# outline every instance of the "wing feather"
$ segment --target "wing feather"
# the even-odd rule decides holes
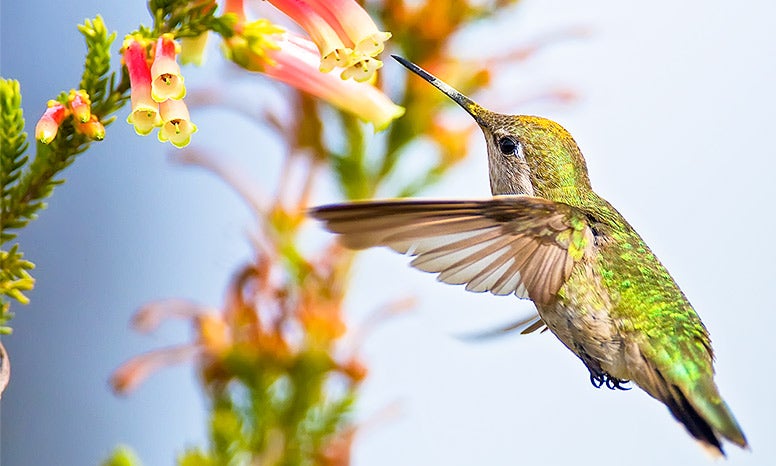
[[[410,265],[424,271],[438,273],[438,280],[452,284],[465,284],[467,290],[477,292],[489,291],[497,295],[513,294],[540,303],[550,302],[570,275],[575,264],[580,258],[578,244],[574,258],[569,252],[569,238],[573,235],[583,238],[583,257],[589,257],[593,236],[583,211],[569,205],[527,196],[500,196],[489,200],[471,201],[439,201],[405,200],[374,201],[319,207],[310,213],[324,222],[329,230],[340,235],[341,243],[347,247],[358,249],[381,245],[414,257]],[[532,331],[542,327],[539,321],[529,327]]]
[[[504,254],[493,261],[470,281],[465,288],[469,291],[478,292],[484,292],[492,289],[500,278],[511,266],[514,262],[514,257],[508,254]]]

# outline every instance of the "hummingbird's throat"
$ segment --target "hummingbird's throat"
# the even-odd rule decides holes
[[[528,165],[525,161],[518,161],[508,166],[489,159],[489,176],[492,195],[522,195],[535,196],[536,194],[530,176],[530,169]],[[496,153],[496,157],[501,156]],[[489,154],[489,158],[494,157]]]

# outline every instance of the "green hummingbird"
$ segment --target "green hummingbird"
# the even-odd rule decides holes
[[[713,380],[713,352],[708,331],[679,287],[635,230],[612,205],[593,191],[583,155],[570,133],[554,121],[534,116],[499,114],[486,109],[413,63],[394,55],[396,60],[450,97],[475,119],[486,138],[492,200],[391,200],[359,202],[318,207],[310,212],[347,247],[357,249],[383,245],[413,257],[411,265],[423,271],[438,273],[438,280],[451,284],[465,284],[467,290],[532,299],[538,313],[523,323],[523,333],[548,329],[587,366],[593,386],[624,389],[628,380],[662,403],[699,443],[715,455],[724,455],[721,437],[743,448],[748,442]]]

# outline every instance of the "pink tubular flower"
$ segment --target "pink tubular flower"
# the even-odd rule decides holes
[[[151,75],[152,79],[151,88],[151,94],[153,99],[157,102],[161,103],[168,99],[178,100],[183,98],[186,92],[182,77],[180,73],[180,68],[176,61],[176,56],[179,48],[173,38],[173,34],[166,33],[159,37],[156,43],[154,60],[151,69]]]
[[[47,108],[42,116],[36,124],[35,135],[36,139],[45,144],[49,144],[54,139],[58,132],[58,130],[68,113],[67,108],[61,103],[55,100],[49,100],[47,104]]]
[[[327,72],[335,68],[344,68],[341,77],[345,79],[354,79],[361,82],[371,80],[375,72],[383,64],[375,57],[384,50],[384,42],[391,37],[390,33],[380,31],[366,11],[354,0],[268,0],[275,6],[288,15],[308,33],[317,46],[321,56],[320,71]]]
[[[336,67],[345,68],[351,64],[353,52],[351,43],[346,44],[343,39],[347,40],[342,31],[338,32],[335,28],[340,28],[334,16],[330,14],[328,10],[316,11],[309,3],[302,0],[268,0],[288,16],[310,35],[320,53],[320,71],[328,72]]]
[[[354,52],[372,57],[382,52],[384,48],[384,42],[391,37],[390,33],[380,31],[368,13],[354,0],[308,0],[315,10],[320,12],[328,10],[335,17],[343,32],[353,44]]]
[[[91,102],[88,94],[82,89],[77,91],[71,89],[68,96],[68,104],[73,115],[78,122],[85,123],[91,120]]]
[[[160,111],[163,124],[158,134],[159,141],[164,142],[169,141],[176,147],[181,148],[189,144],[192,134],[197,131],[197,127],[190,120],[189,112],[185,103],[181,100],[168,99],[160,104]]]
[[[127,38],[124,43],[123,50],[123,60],[129,74],[131,89],[131,112],[126,121],[133,125],[137,134],[142,135],[147,135],[156,127],[161,125],[158,104],[151,96],[151,72],[147,63],[145,49],[135,38]]]
[[[315,44],[305,38],[289,33],[263,37],[271,46],[258,50],[251,47],[251,39],[237,36],[233,36],[227,44],[230,58],[248,70],[258,71],[328,102],[338,108],[351,113],[363,120],[373,124],[376,130],[381,130],[404,113],[404,108],[396,105],[382,92],[371,84],[342,80],[336,74],[320,72],[318,68],[319,57]],[[246,36],[250,30],[250,24],[245,28]]]
[[[376,131],[384,129],[395,119],[404,114],[404,108],[395,104],[381,91],[370,84],[343,80],[330,73],[322,73],[316,70],[317,57],[313,44],[301,37],[288,34],[276,42],[280,49],[269,51],[269,57],[276,62],[275,66],[268,67],[264,70],[265,74],[291,85],[318,97],[345,111],[352,113],[364,121],[372,123]]]

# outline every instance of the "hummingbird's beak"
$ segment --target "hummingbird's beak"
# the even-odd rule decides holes
[[[482,118],[487,111],[482,107],[452,87],[415,64],[397,55],[392,55],[392,57],[408,69],[418,75],[438,89],[467,111],[480,125],[486,125],[486,122]]]

